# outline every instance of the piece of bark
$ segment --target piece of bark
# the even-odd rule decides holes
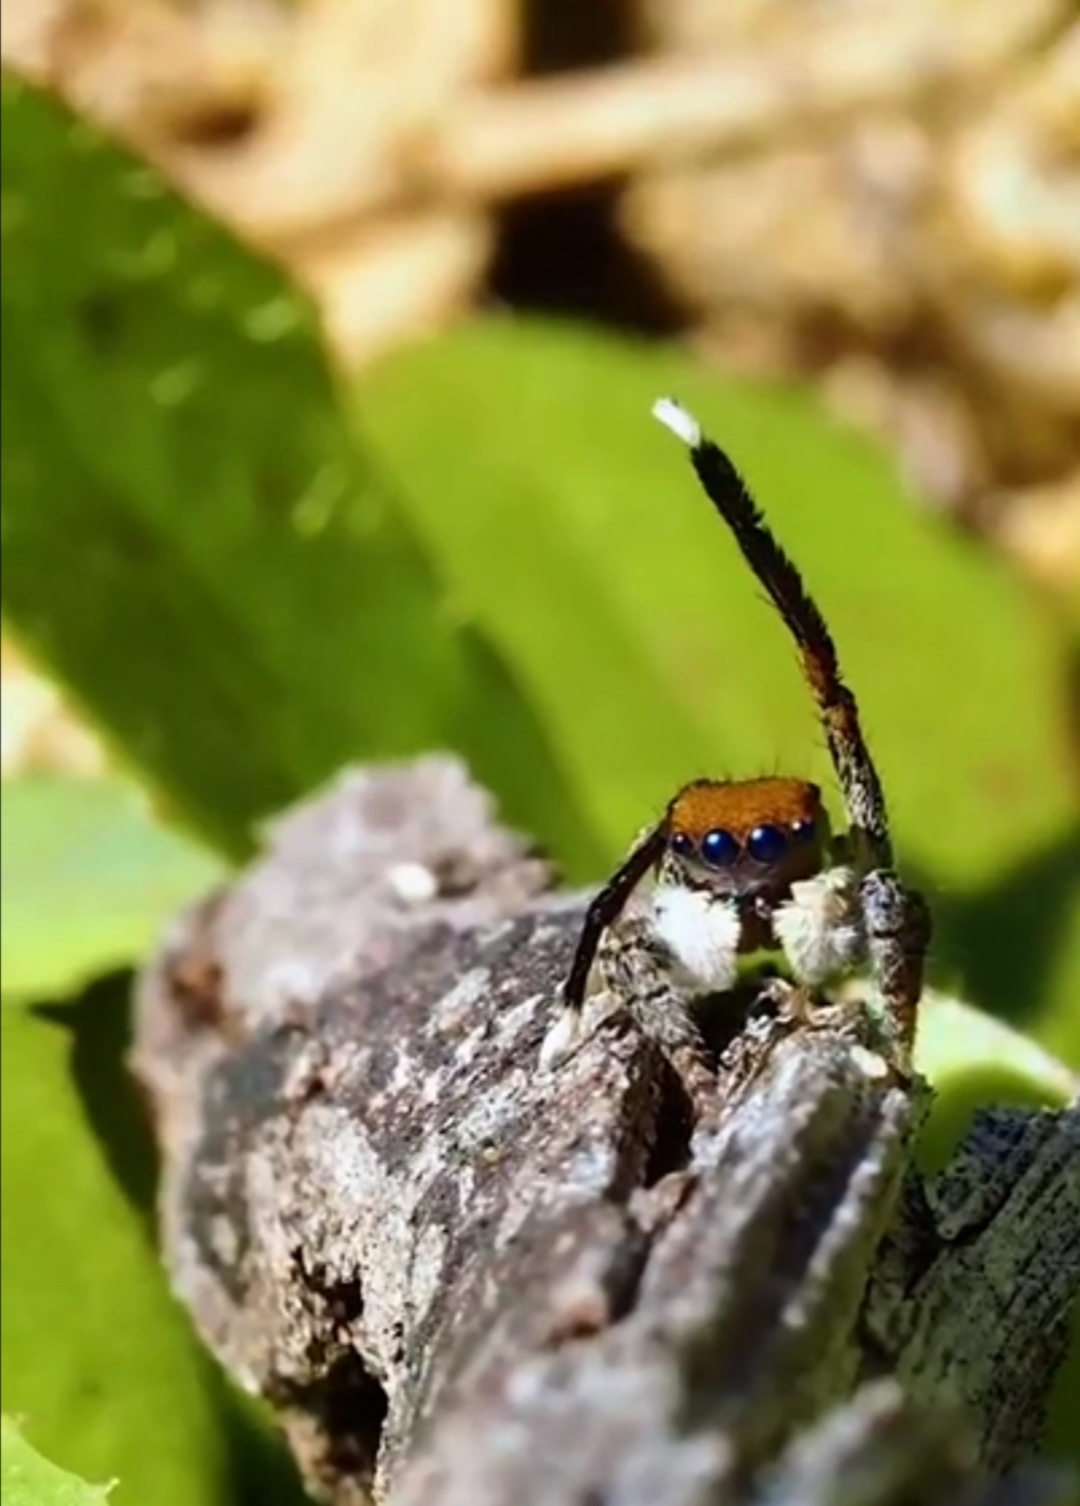
[[[1059,1479],[1029,1472],[1000,1482],[1030,1457],[1080,1279],[1080,1114],[1001,1112],[982,1120],[949,1170],[924,1189],[909,1161],[927,1095],[885,1072],[857,1010],[735,1034],[706,1070],[667,1060],[610,1000],[592,1011],[593,1034],[554,1074],[538,1071],[538,1053],[581,920],[583,899],[552,893],[547,867],[492,818],[490,802],[452,758],[352,773],[270,829],[268,854],[233,886],[181,919],[140,982],[134,1065],[151,1098],[164,1155],[161,1228],[173,1283],[206,1341],[235,1376],[275,1404],[310,1484],[339,1506],[381,1496],[396,1506],[743,1506],[897,1506],[914,1501],[1046,1503],[1063,1501]]]

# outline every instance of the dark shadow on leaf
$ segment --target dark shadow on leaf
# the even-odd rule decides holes
[[[125,969],[100,976],[67,1001],[36,1004],[33,1013],[68,1031],[72,1041],[72,1073],[90,1127],[99,1144],[113,1178],[149,1226],[152,1219],[159,1164],[147,1112],[125,1062],[130,1043],[130,1007],[133,973]]]
[[[297,1468],[283,1436],[274,1424],[268,1406],[245,1395],[230,1383],[218,1365],[207,1354],[205,1367],[208,1387],[221,1418],[227,1442],[231,1485],[230,1506],[310,1506],[310,1498],[303,1489]]]
[[[958,978],[965,998],[971,1003],[1017,1025],[1037,1029],[1073,914],[1080,903],[1080,830],[1077,826],[983,889],[958,897],[927,891],[936,918],[931,971],[947,972],[953,985]]]

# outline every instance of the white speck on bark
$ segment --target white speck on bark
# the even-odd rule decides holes
[[[438,894],[438,881],[430,868],[414,861],[394,864],[387,872],[387,883],[397,898],[407,905],[418,906],[429,904]]]

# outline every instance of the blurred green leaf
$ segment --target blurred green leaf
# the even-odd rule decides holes
[[[486,641],[456,619],[432,568],[391,495],[360,455],[341,411],[308,306],[279,273],[174,194],[159,176],[36,89],[6,77],[2,97],[2,457],[5,609],[20,635],[175,807],[231,854],[247,850],[253,818],[283,806],[348,761],[451,746],[499,793],[509,818],[547,835],[581,866],[596,858],[590,835],[535,718]]]
[[[10,1418],[0,1416],[0,1491],[6,1506],[104,1506],[111,1487],[89,1485],[50,1462],[33,1449]]]
[[[1061,639],[1004,568],[911,505],[889,462],[868,443],[835,427],[800,393],[707,375],[676,352],[556,324],[491,319],[396,356],[359,384],[357,400],[362,432],[401,486],[402,498],[462,600],[500,646],[544,716],[586,810],[614,857],[681,783],[696,775],[734,776],[786,770],[833,783],[822,741],[786,635],[700,491],[682,447],[649,417],[653,400],[669,391],[687,403],[736,458],[832,625],[891,799],[901,857],[927,879],[941,920],[933,954],[939,970],[954,977],[968,971],[973,944],[992,974],[1004,951],[1019,960],[1025,997],[1015,1010],[1051,1033],[1064,1018],[1080,1062],[1080,1032],[1061,954],[1067,938],[1080,958],[1075,806],[1060,740]],[[1054,855],[1021,899],[1042,918],[1034,938],[989,903],[1033,853]],[[980,902],[954,917],[951,900]]]
[[[20,1418],[36,1445],[88,1479],[120,1478],[116,1504],[152,1502],[165,1506],[226,1506],[228,1474],[221,1428],[201,1381],[202,1363],[182,1316],[169,1295],[161,1266],[138,1214],[119,1189],[84,1118],[71,1069],[72,1033],[57,1019],[13,1004],[0,1011],[3,1218],[0,1224],[0,1273],[4,1316],[0,1349],[0,1382],[4,1410]]]
[[[116,779],[80,779],[41,775],[0,782],[0,970],[5,994],[39,997],[61,994],[101,971],[140,960],[172,914],[222,877],[221,865],[204,851],[154,821],[142,793]]]
[[[1064,1063],[1013,1028],[957,999],[930,991],[921,1002],[915,1065],[933,1085],[936,1095],[920,1144],[920,1162],[927,1171],[943,1167],[980,1108],[989,1104],[1028,1107],[1063,1107],[1080,1092],[1080,1079]]]

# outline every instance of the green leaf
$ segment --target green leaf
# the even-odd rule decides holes
[[[154,821],[140,792],[116,779],[81,779],[40,775],[0,782],[0,966],[5,994],[39,997],[63,994],[97,973],[141,960],[171,915],[222,877],[221,865],[202,850]]]
[[[11,1004],[0,1012],[0,1115],[4,1214],[0,1230],[0,1277],[4,1312],[0,1364],[3,1409],[21,1419],[38,1446],[89,1479],[120,1478],[116,1504],[154,1502],[164,1506],[226,1506],[226,1447],[202,1380],[203,1363],[185,1322],[167,1290],[163,1271],[138,1210],[125,1198],[87,1124],[75,1085],[71,1010],[41,1012]],[[117,1094],[101,1110],[111,1112]]]
[[[603,834],[610,862],[688,777],[786,771],[833,783],[822,740],[786,634],[702,496],[682,446],[649,417],[654,398],[671,392],[685,402],[735,457],[832,625],[889,793],[901,857],[926,882],[938,921],[933,962],[947,980],[978,974],[976,998],[1030,1020],[1080,1063],[1080,1043],[1069,983],[1080,960],[1080,839],[1060,729],[1062,638],[1002,566],[911,505],[887,459],[869,444],[831,424],[804,394],[705,373],[675,351],[560,325],[492,318],[394,357],[358,385],[359,422],[463,602],[500,646],[549,726],[589,819]]]
[[[995,1018],[956,999],[929,990],[921,1004],[915,1060],[917,1068],[932,1083],[936,1096],[920,1144],[920,1162],[929,1172],[944,1166],[979,1108],[988,1104],[1024,1107],[1064,1107],[1080,1092],[1080,1079],[1066,1065],[1029,1038]]]
[[[342,413],[310,309],[283,276],[174,194],[160,177],[44,94],[8,77],[2,88],[2,453],[5,608],[21,637],[173,806],[230,854],[248,849],[252,820],[291,801],[347,762],[449,746],[468,757],[477,775],[499,791],[510,819],[554,837],[581,864],[596,856],[590,835],[541,729],[488,643],[458,617],[390,491],[361,453]]]
[[[10,1418],[3,1416],[0,1420],[0,1491],[6,1506],[104,1506],[111,1487],[90,1485],[47,1460],[33,1449]]]

